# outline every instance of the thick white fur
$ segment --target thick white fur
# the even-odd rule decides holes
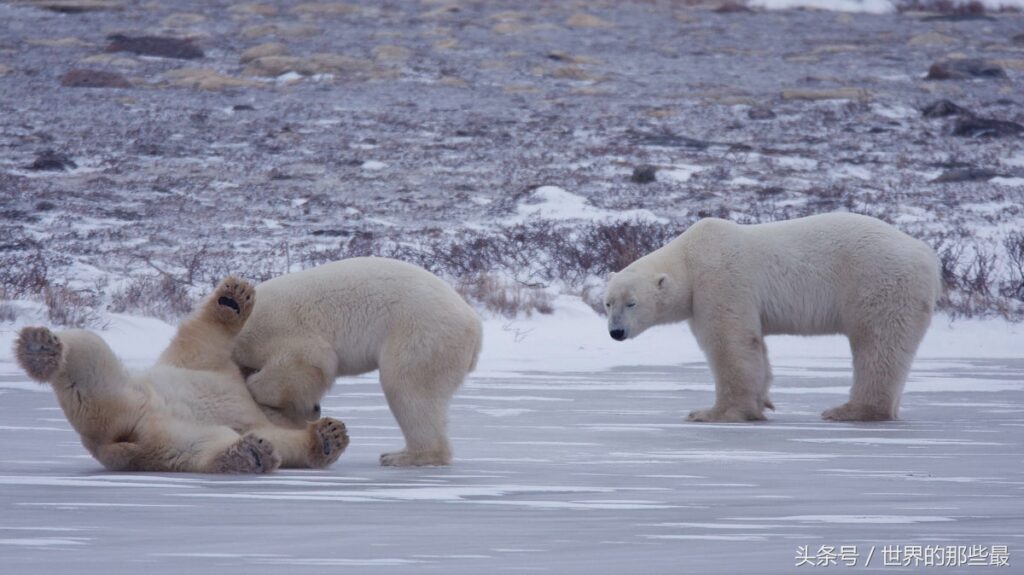
[[[99,335],[84,330],[68,330],[56,334],[45,328],[23,328],[14,348],[19,363],[34,379],[51,384],[64,412],[90,454],[111,470],[253,473],[272,471],[280,465],[292,467],[325,467],[337,459],[349,442],[343,423],[327,418],[298,429],[277,426],[267,419],[244,385],[244,378],[229,356],[234,338],[252,308],[252,286],[229,276],[182,326],[155,366],[139,373],[128,372]]]
[[[257,286],[258,304],[235,344],[234,359],[249,376],[246,383],[257,402],[286,419],[297,423],[319,415],[319,402],[337,376],[361,374],[379,369],[381,384],[392,412],[400,426],[406,441],[405,449],[380,456],[383,465],[444,465],[450,462],[451,450],[447,434],[448,405],[452,396],[476,363],[482,343],[482,325],[476,313],[451,287],[432,274],[413,265],[385,258],[351,258],[273,279]]]
[[[718,219],[701,219],[669,244],[641,258],[610,278],[605,301],[611,334],[620,339],[636,337],[650,326],[688,320],[699,345],[706,355],[715,378],[716,400],[712,408],[692,412],[688,418],[697,421],[743,421],[764,419],[764,407],[773,408],[768,396],[771,374],[763,337],[772,334],[846,334],[853,353],[853,384],[848,402],[821,414],[828,420],[886,420],[896,418],[905,381],[915,352],[928,327],[941,286],[938,258],[930,247],[875,218],[847,213],[834,213],[760,225],[741,225]]]

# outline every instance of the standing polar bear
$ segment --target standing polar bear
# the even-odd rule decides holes
[[[87,450],[108,469],[118,471],[175,471],[221,473],[257,473],[273,471],[277,466],[324,468],[334,462],[349,444],[345,425],[328,417],[295,430],[278,426],[269,421],[246,389],[242,375],[230,356],[232,342],[253,308],[252,285],[228,276],[190,318],[183,323],[156,365],[142,373],[130,374],[100,337],[84,330],[69,330],[56,334],[43,327],[22,328],[14,350],[19,364],[34,380],[51,383],[61,407]]]
[[[772,334],[846,334],[853,353],[854,381],[848,402],[821,414],[825,420],[872,421],[896,419],[905,381],[915,352],[928,327],[941,287],[939,262],[931,247],[874,218],[842,212],[757,225],[741,225],[718,219],[701,219],[669,244],[641,258],[610,278],[605,299],[610,334],[616,341],[635,337],[651,326],[687,320],[710,365],[717,387],[714,407],[689,413],[689,420],[725,422],[764,420],[764,408],[775,409],[768,397],[771,373],[763,337]]]
[[[319,402],[337,376],[361,374],[379,369],[382,388],[406,441],[406,449],[381,455],[382,466],[446,465],[451,461],[451,450],[447,435],[447,415],[450,398],[476,364],[482,342],[482,325],[476,313],[452,288],[437,277],[417,266],[386,258],[353,258],[282,276],[257,285],[257,307],[237,339],[232,357],[248,373],[247,384],[254,398],[270,412],[296,423],[319,417]]]

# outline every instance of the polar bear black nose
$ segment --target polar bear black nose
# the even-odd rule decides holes
[[[615,330],[610,330],[610,334],[612,338],[618,341],[622,341],[626,338],[624,329],[613,329]]]

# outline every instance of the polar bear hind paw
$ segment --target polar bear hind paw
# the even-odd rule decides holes
[[[248,318],[253,308],[255,289],[250,283],[235,276],[228,276],[221,281],[211,299],[215,305],[213,310],[215,318],[226,325],[240,327]]]
[[[216,460],[214,471],[220,473],[268,473],[280,467],[281,459],[274,451],[273,445],[267,440],[252,434],[246,434],[222,453]]]
[[[15,355],[20,366],[26,371],[29,376],[38,381],[45,382],[55,375],[60,368],[63,349],[63,345],[58,336],[45,327],[27,327],[22,329],[15,345]]]
[[[331,418],[324,418],[310,425],[314,440],[309,456],[310,467],[317,468],[324,468],[335,462],[348,446],[350,440],[344,422]]]
[[[823,420],[834,421],[887,421],[895,419],[887,411],[874,406],[855,404],[848,403],[824,411],[821,416]]]
[[[687,421],[704,422],[733,423],[759,421],[765,421],[766,418],[762,412],[758,412],[748,411],[737,408],[728,408],[724,409],[713,407],[712,408],[692,411],[687,417]]]
[[[380,465],[385,466],[405,467],[408,466],[445,466],[450,464],[451,458],[449,453],[437,451],[416,451],[402,450],[394,452],[385,453],[380,456]]]

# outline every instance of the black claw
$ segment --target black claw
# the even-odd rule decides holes
[[[259,453],[257,449],[251,449],[250,451],[255,459],[256,461],[256,465],[257,469],[262,469],[262,460]]]

